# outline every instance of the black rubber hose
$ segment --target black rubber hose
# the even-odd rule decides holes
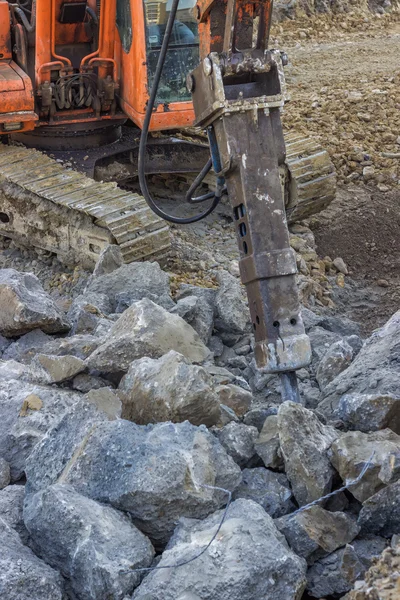
[[[179,0],[173,0],[163,39],[155,73],[152,87],[146,110],[139,146],[138,161],[138,174],[141,191],[146,202],[153,212],[166,221],[177,224],[190,224],[201,220],[211,213],[219,203],[223,190],[220,186],[217,186],[217,191],[213,195],[214,199],[210,206],[203,212],[195,216],[183,218],[174,216],[165,212],[157,206],[150,194],[147,184],[145,172],[145,167],[146,149],[150,122],[152,116],[158,88],[173,27],[179,3]]]
[[[27,18],[23,9],[14,3],[13,5],[11,5],[14,9],[15,13],[19,16],[26,30],[30,33],[34,31],[35,29],[35,23],[30,23]]]

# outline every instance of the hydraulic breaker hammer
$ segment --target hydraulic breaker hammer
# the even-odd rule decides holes
[[[286,90],[283,66],[286,57],[280,51],[267,49],[272,4],[270,0],[243,1],[228,0],[226,5],[225,24],[222,48],[204,55],[200,64],[186,79],[192,95],[197,125],[207,129],[209,138],[214,170],[219,178],[224,178],[232,208],[240,255],[240,271],[242,283],[246,286],[251,319],[255,337],[255,355],[258,368],[264,372],[280,374],[283,400],[300,402],[295,371],[309,365],[311,357],[310,342],[303,325],[296,282],[297,269],[294,251],[290,247],[280,172],[285,159],[285,147],[280,116],[286,97]],[[214,2],[199,2],[198,6],[200,26],[213,28],[210,18]]]

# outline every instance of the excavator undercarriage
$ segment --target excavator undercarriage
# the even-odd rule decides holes
[[[55,253],[63,263],[91,269],[94,265],[102,249],[109,244],[119,244],[125,261],[150,260],[164,261],[170,251],[170,237],[168,224],[151,211],[141,195],[126,189],[137,177],[137,150],[132,144],[132,132],[125,133],[125,143],[129,138],[129,150],[120,149],[111,156],[100,147],[85,161],[88,151],[54,153],[60,162],[37,150],[19,145],[0,144],[0,234],[27,246],[31,245]],[[316,142],[298,135],[288,134],[286,138],[286,162],[280,167],[288,223],[303,219],[324,209],[334,199],[336,183],[334,170],[329,155]],[[175,138],[166,135],[161,139],[155,138],[149,146],[148,173],[173,173],[191,181],[207,159],[209,152],[203,136],[196,137],[188,130],[184,143],[185,131]],[[63,166],[62,162],[72,164],[73,168]],[[207,181],[212,187],[212,176]]]

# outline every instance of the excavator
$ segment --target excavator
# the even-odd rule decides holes
[[[283,398],[299,401],[295,372],[310,362],[310,344],[302,321],[296,284],[296,260],[289,243],[288,223],[324,209],[335,195],[335,173],[328,155],[316,142],[291,133],[284,139],[280,115],[288,98],[284,70],[288,60],[285,53],[268,47],[273,0],[0,0],[0,235],[56,253],[61,260],[91,268],[107,244],[119,244],[125,262],[136,260],[163,260],[170,250],[168,221],[182,225],[203,219],[228,197],[238,241],[241,279],[246,288],[255,340],[255,354],[258,368],[281,376]],[[189,186],[184,201],[199,213],[180,217],[167,213],[152,196],[147,179],[157,173],[186,178]],[[141,194],[128,183],[139,180]],[[207,182],[206,194],[194,195]]]

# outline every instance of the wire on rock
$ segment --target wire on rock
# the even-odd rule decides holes
[[[195,555],[189,559],[175,564],[169,565],[165,565],[143,568],[138,568],[130,569],[130,571],[141,572],[148,572],[156,570],[169,569],[178,568],[186,565],[196,560],[205,553],[214,541],[219,533],[228,513],[228,510],[232,500],[232,492],[224,488],[203,484],[197,484],[198,486],[210,489],[225,492],[228,496],[228,501],[223,513],[222,517],[215,532],[210,540],[206,546],[200,551]]]
[[[364,466],[359,475],[353,480],[352,480],[345,485],[338,489],[317,499],[310,503],[301,507],[289,515],[287,516],[292,516],[299,513],[304,511],[323,501],[328,499],[346,490],[350,487],[358,483],[362,479],[368,469],[369,469],[376,451],[373,451],[367,462]]]

